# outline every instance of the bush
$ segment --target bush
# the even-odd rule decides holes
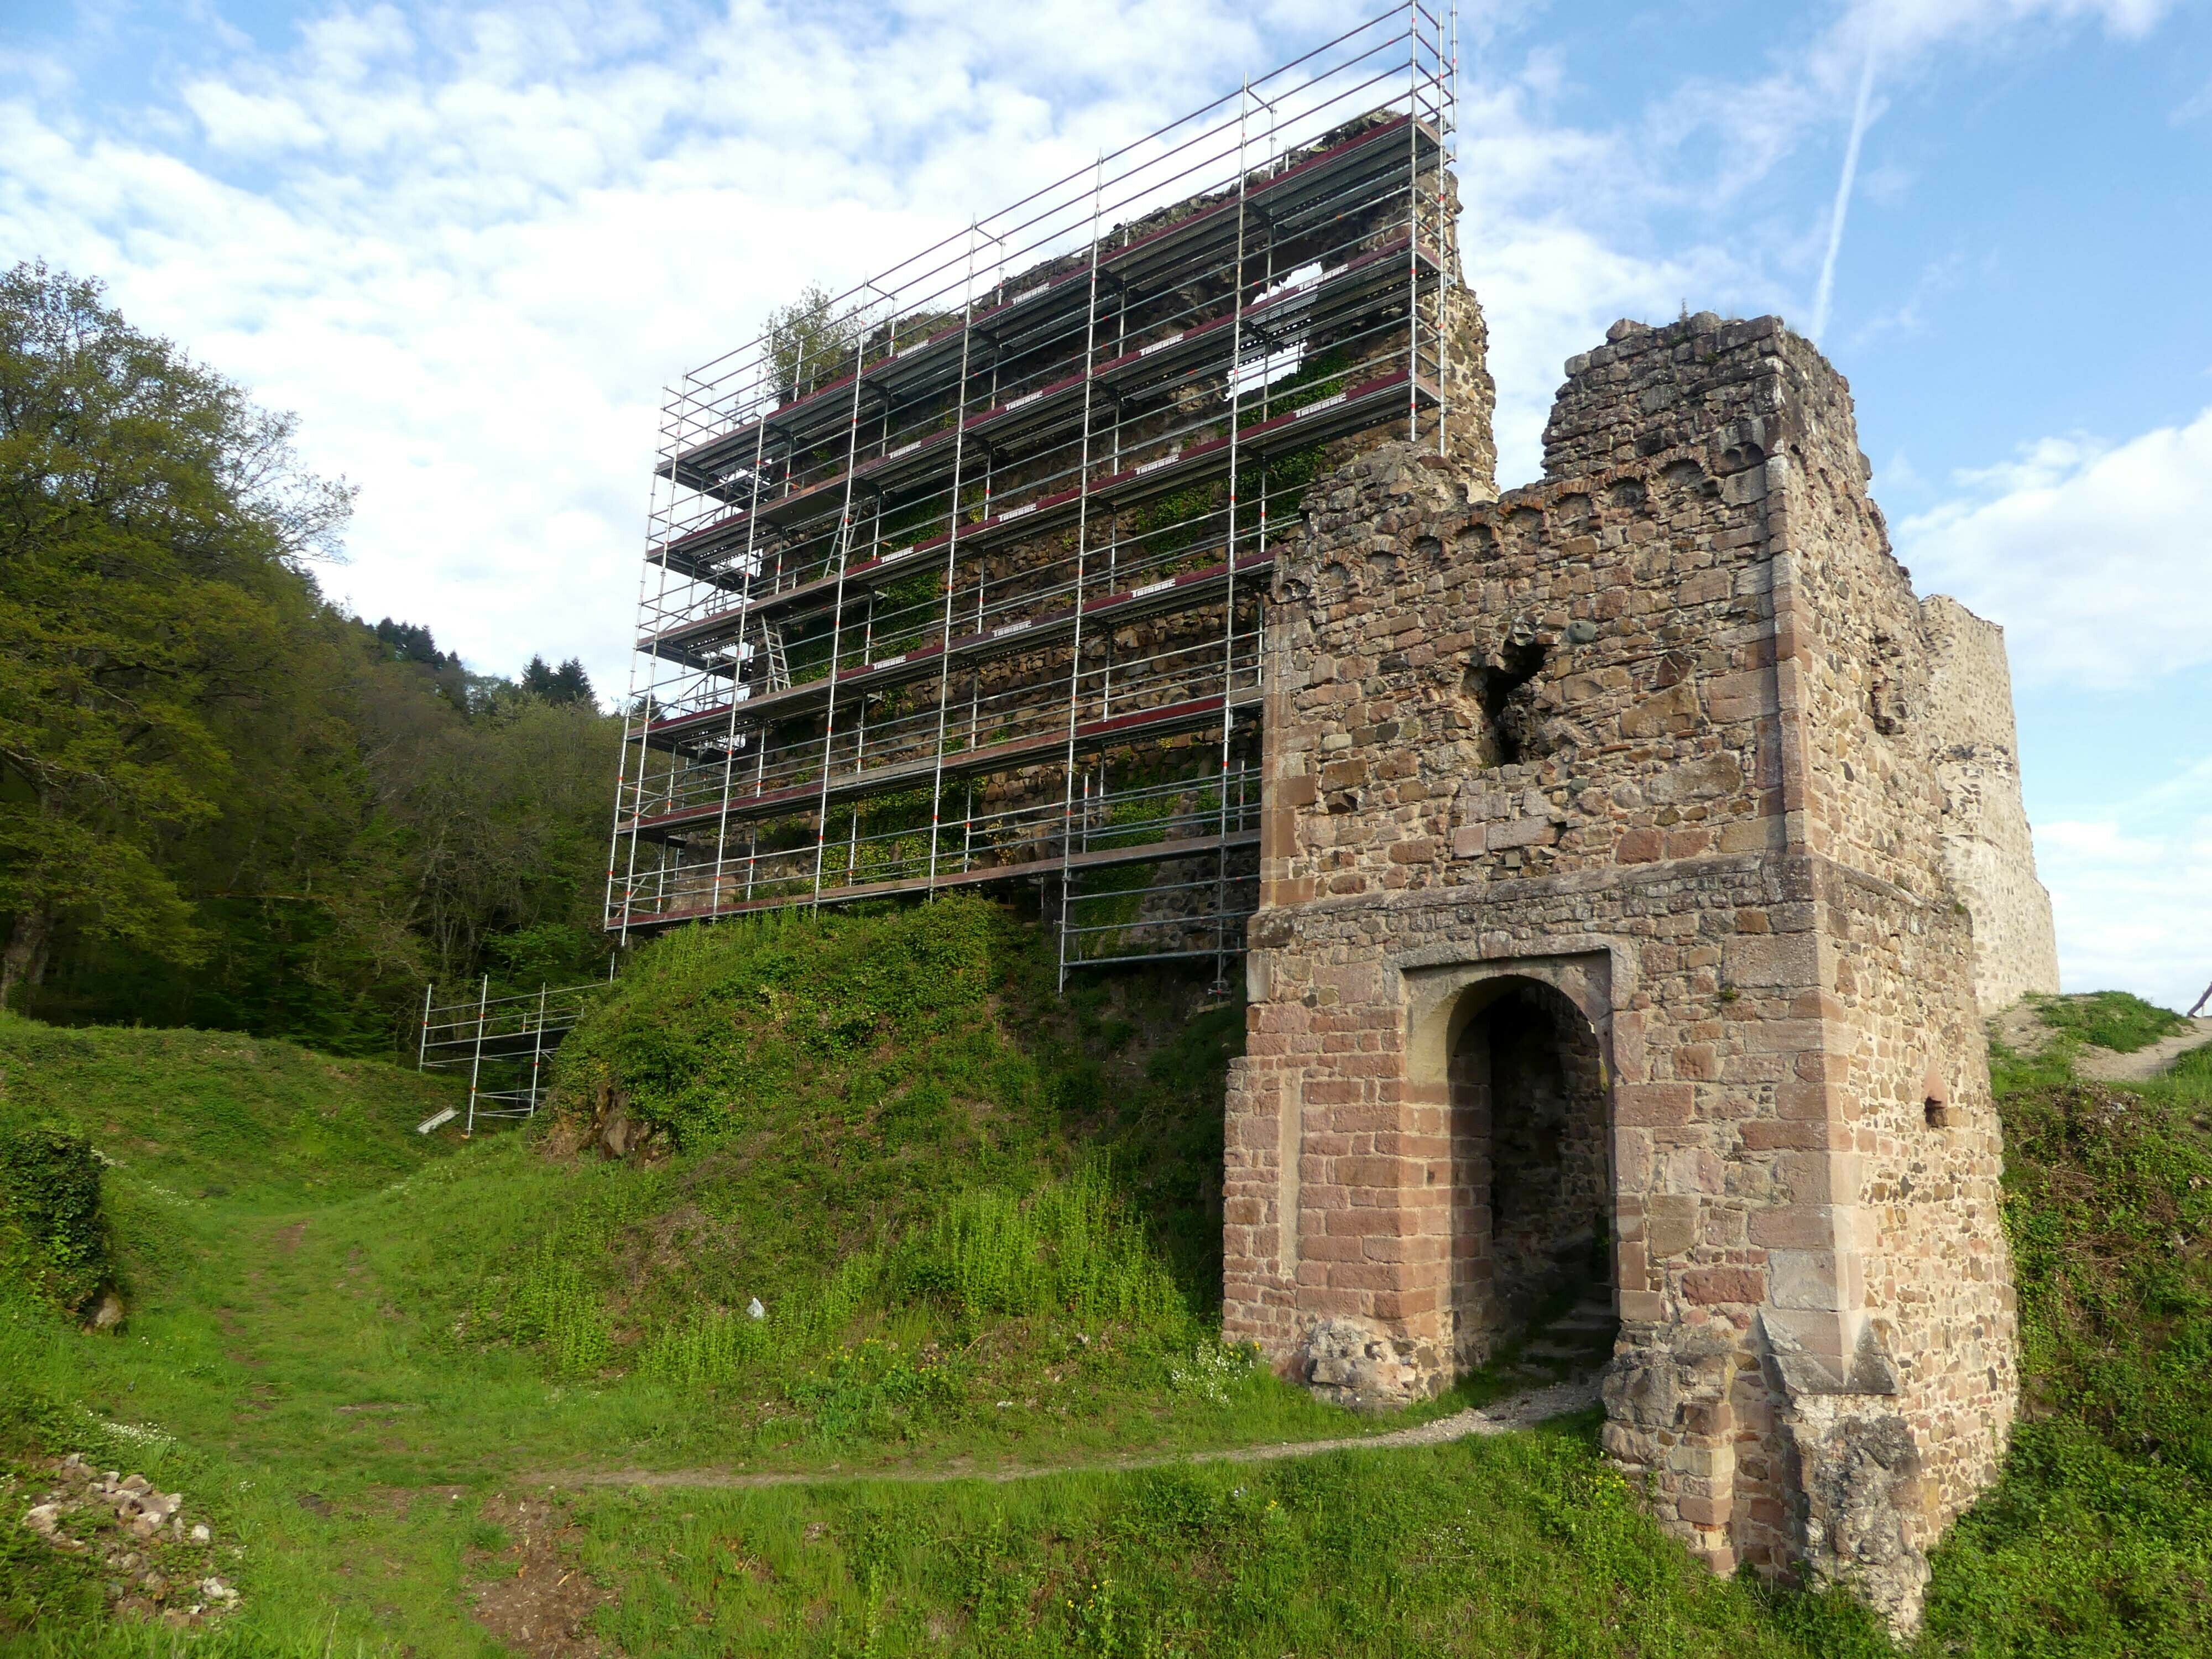
[[[87,1314],[112,1279],[107,1232],[100,1202],[100,1174],[98,1157],[86,1137],[60,1127],[41,1124],[0,1138],[0,1261],[45,1298],[73,1315]]]
[[[1149,1247],[1143,1223],[1115,1200],[1103,1170],[1092,1164],[1025,1199],[1004,1190],[984,1189],[955,1197],[933,1224],[902,1249],[892,1271],[894,1294],[910,1300],[933,1295],[972,1322],[988,1315],[1024,1316],[1066,1313],[1080,1320],[1108,1320],[1142,1328],[1177,1322],[1187,1311],[1172,1275]]]
[[[817,1435],[833,1441],[895,1439],[933,1411],[957,1407],[962,1396],[959,1380],[947,1364],[872,1336],[842,1349],[788,1389],[788,1397],[811,1416]]]
[[[566,1102],[588,1096],[602,1079],[621,1089],[634,1113],[671,1133],[685,1151],[701,1151],[760,1128],[827,1073],[839,1075],[878,1048],[907,1057],[982,1018],[1006,925],[994,908],[974,899],[952,899],[879,916],[787,912],[678,930],[638,954],[616,989],[562,1044],[556,1065]]]

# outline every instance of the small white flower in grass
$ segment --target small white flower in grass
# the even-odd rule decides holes
[[[1170,1367],[1170,1382],[1176,1390],[1217,1404],[1228,1404],[1230,1386],[1249,1368],[1249,1356],[1246,1352],[1216,1342],[1201,1341],[1194,1348],[1188,1363]]]

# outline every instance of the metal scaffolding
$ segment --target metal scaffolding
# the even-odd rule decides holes
[[[1455,276],[1446,162],[1455,114],[1451,26],[1412,0],[830,300],[787,308],[757,341],[684,376],[665,407],[612,842],[605,921],[618,933],[765,908],[1031,881],[1058,921],[1063,969],[1161,956],[1232,957],[1256,897],[1263,607],[1278,548],[1311,480],[1354,448],[1387,438],[1444,441],[1447,294]]]
[[[532,1118],[544,1097],[550,1055],[580,1018],[592,997],[607,989],[612,979],[559,988],[541,986],[538,991],[491,997],[488,974],[480,981],[477,995],[446,1005],[434,1004],[434,984],[426,985],[418,1043],[418,1070],[467,1070],[471,1082],[464,1132],[471,1135],[479,1121]]]

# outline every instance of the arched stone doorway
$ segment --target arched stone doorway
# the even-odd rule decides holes
[[[1601,1361],[1616,1328],[1612,1246],[1615,1206],[1607,1071],[1597,1032],[1573,1001],[1555,987],[1533,978],[1506,975],[1468,986],[1452,1009],[1449,1044],[1450,1274],[1447,1299],[1449,1335],[1455,1369],[1479,1368],[1507,1346],[1526,1343],[1539,1359]]]

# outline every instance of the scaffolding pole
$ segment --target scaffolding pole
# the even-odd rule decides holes
[[[1039,881],[1057,893],[1060,971],[1152,954],[1211,955],[1224,983],[1256,895],[1257,783],[1244,748],[1258,738],[1272,530],[1316,477],[1369,443],[1447,436],[1449,149],[1456,141],[1457,27],[1405,0],[1176,122],[1093,157],[1093,162],[677,380],[664,410],[636,636],[608,867],[607,927],[617,934],[763,908]]]
[[[465,1136],[473,1134],[482,1066],[486,1012],[489,1001],[489,975],[485,974],[481,985],[477,1018],[471,1055],[469,1098]]]

